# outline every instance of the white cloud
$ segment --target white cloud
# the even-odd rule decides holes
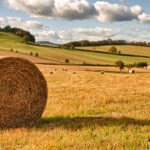
[[[36,38],[37,41],[41,41],[43,40],[60,43],[64,43],[72,41],[85,40],[95,41],[100,40],[107,39],[112,37],[120,33],[120,29],[103,28],[102,28],[96,27],[98,28],[76,28],[68,30],[58,31],[59,32],[51,31],[47,32],[43,31],[44,32],[39,32],[36,34],[34,34]]]
[[[112,37],[120,32],[120,29],[103,28],[98,27],[96,28],[76,28],[69,30],[67,30],[59,32],[60,37],[63,39],[70,40],[68,39],[75,40],[96,40]]]
[[[40,0],[5,0],[10,7],[17,10],[22,10],[26,12],[32,16],[33,17],[55,18],[61,18],[69,20],[74,20],[78,19],[79,20],[91,18],[96,18],[101,22],[105,23],[109,23],[117,21],[127,21],[138,20],[138,16],[142,14],[143,12],[142,8],[141,7],[137,5],[137,6],[128,7],[122,4],[113,4],[103,1],[98,1],[94,4],[90,4],[87,0],[44,0],[44,2]],[[126,2],[126,0],[118,0],[122,3]]]
[[[98,17],[97,17],[99,21],[105,23],[109,23],[117,21],[131,21],[135,19],[137,20],[138,19],[138,15],[142,14],[143,11],[141,7],[137,5],[138,6],[134,6],[129,8],[123,5],[115,4],[111,4],[107,2],[105,2],[99,1],[95,3],[95,7],[99,13]]]
[[[91,5],[85,0],[44,0],[44,2],[40,0],[6,0],[9,6],[17,10],[23,10],[28,13],[31,14],[32,17],[41,17],[52,18],[59,17],[64,18],[69,20],[80,19],[84,19],[93,17],[96,13],[96,11],[93,5]]]
[[[49,29],[48,27],[41,23],[37,21],[23,21],[21,18],[17,17],[10,17],[4,18],[0,17],[0,23],[1,25],[8,24],[12,27],[16,27],[21,28],[27,30],[44,30]]]
[[[5,19],[1,17],[0,18],[0,25],[3,25],[5,23]]]
[[[150,40],[150,35],[146,34],[131,34],[128,36],[128,40],[131,41],[137,41],[150,42],[149,38]]]
[[[149,15],[145,13],[144,13],[142,14],[138,17],[138,18],[140,22],[140,23],[145,24],[146,24],[150,23],[150,15]]]
[[[91,5],[85,0],[62,0],[64,1],[60,0],[55,0],[55,13],[56,17],[59,17],[71,20],[78,19],[84,19],[93,17],[97,13],[93,5]]]
[[[60,42],[60,38],[58,34],[57,33],[57,32],[51,30],[49,31],[43,31],[35,33],[33,31],[33,35],[35,35],[36,39],[36,41],[48,41],[56,43],[57,41],[59,43]]]
[[[140,28],[135,27],[135,28],[132,29],[132,31],[136,32],[140,32],[144,29]]]

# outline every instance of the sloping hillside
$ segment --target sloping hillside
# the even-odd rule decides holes
[[[22,43],[22,39],[19,37],[15,35],[10,33],[0,32],[0,50],[9,51],[9,53],[11,49],[13,49],[13,53],[17,51],[22,54],[30,55],[31,51],[32,52],[34,57],[36,52],[37,53],[39,54],[39,58],[43,58],[54,62],[61,63],[63,64],[66,58],[69,59],[71,64],[81,64],[85,63],[90,64],[103,64],[101,65],[107,64],[112,65],[116,62],[114,61],[120,60],[124,61],[126,63],[130,63],[146,61],[146,62],[150,63],[150,59],[146,58],[138,57],[120,56],[111,54],[103,54],[91,52],[85,52],[73,50],[69,50],[60,48],[54,48],[39,46],[29,45]]]

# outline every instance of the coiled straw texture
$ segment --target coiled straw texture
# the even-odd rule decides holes
[[[36,123],[41,117],[46,105],[47,99],[47,84],[45,79],[40,71],[34,64],[29,61],[25,59],[12,57],[7,57],[5,58],[1,58],[0,61],[0,128],[10,128],[27,127],[31,127],[35,125]]]

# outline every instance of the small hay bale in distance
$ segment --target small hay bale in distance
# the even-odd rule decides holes
[[[52,72],[51,70],[50,74],[54,74],[53,70]]]
[[[73,72],[73,74],[76,74],[76,72]]]
[[[100,71],[101,74],[104,74],[104,71]]]
[[[27,127],[31,127],[35,125],[37,121],[39,121],[45,108],[47,100],[47,84],[45,79],[40,71],[34,64],[29,61],[25,59],[12,57],[8,57],[0,59],[0,128],[10,128]]]
[[[129,71],[130,74],[134,74],[136,72],[133,70],[134,69],[130,70]]]

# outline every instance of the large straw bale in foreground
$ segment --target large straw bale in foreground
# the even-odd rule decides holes
[[[32,63],[25,59],[20,58],[8,57],[0,59],[0,128],[6,128],[27,127],[31,127],[40,119],[43,112],[45,108],[47,100],[47,84],[45,79],[42,74],[36,66]]]

